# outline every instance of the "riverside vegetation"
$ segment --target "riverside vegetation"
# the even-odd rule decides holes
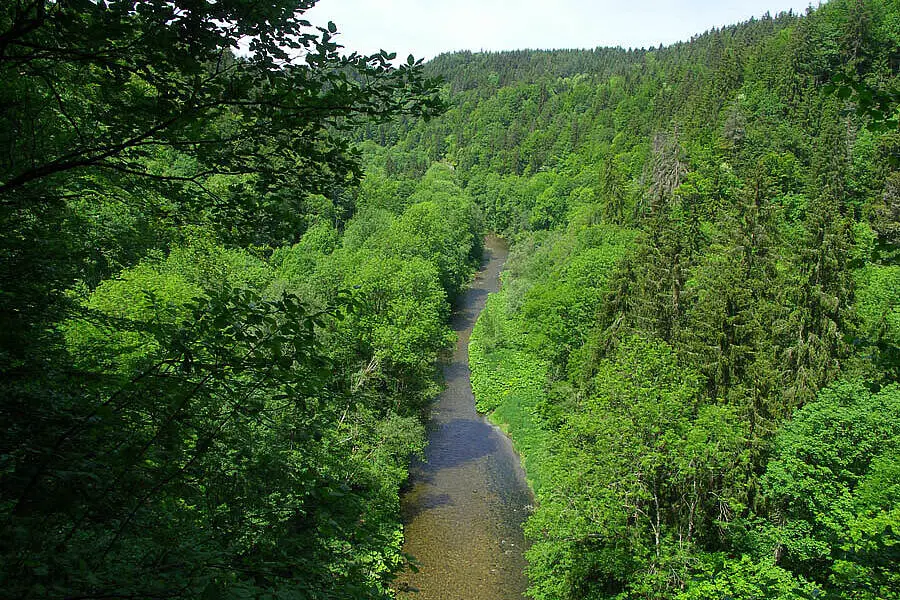
[[[804,15],[782,13],[711,31],[666,48],[445,54],[429,62],[342,54],[333,24],[316,29],[302,19],[313,0],[198,2],[13,0],[0,7],[0,413],[0,596],[11,598],[389,598],[393,576],[404,567],[398,495],[411,457],[423,452],[423,410],[438,392],[435,364],[452,345],[449,310],[479,261],[483,231],[498,231],[513,243],[501,292],[491,297],[471,337],[470,360],[478,407],[504,426],[521,452],[538,504],[527,524],[529,595],[538,600],[613,598],[900,598],[900,136],[900,4],[895,0],[834,0]],[[254,39],[245,53],[233,53],[246,36]]]
[[[310,28],[295,11],[312,6],[310,1],[169,2],[12,0],[0,8],[0,411],[0,596],[7,598],[375,598],[392,596],[386,585],[403,563],[398,489],[425,440],[419,413],[436,392],[435,361],[450,342],[449,306],[478,260],[480,244],[473,204],[446,167],[436,166],[425,177],[359,186],[361,159],[349,148],[346,131],[362,120],[401,114],[430,115],[442,108],[433,85],[413,58],[395,69],[388,54],[343,57],[332,38],[336,27]],[[231,53],[243,36],[255,36],[246,56]],[[287,52],[299,53],[304,60],[287,65]]]
[[[780,15],[706,33],[684,44],[647,51],[542,52],[440,57],[434,71],[449,76],[460,112],[410,133],[411,147],[454,156],[488,223],[515,241],[501,293],[491,299],[473,334],[471,361],[478,405],[507,427],[522,454],[540,504],[528,523],[530,594],[540,600],[604,598],[900,598],[900,354],[900,289],[897,70],[900,59],[900,3],[833,1],[806,16]],[[894,101],[883,113],[865,103],[878,94]]]

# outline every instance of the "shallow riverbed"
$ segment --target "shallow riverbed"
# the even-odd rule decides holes
[[[485,242],[485,263],[453,315],[453,327],[459,337],[452,361],[444,367],[446,388],[434,405],[429,424],[429,441],[425,462],[416,462],[411,468],[411,484],[402,500],[406,539],[404,550],[419,562],[419,573],[403,573],[396,584],[402,598],[425,600],[490,600],[521,599],[526,588],[524,552],[525,544],[521,527],[533,500],[519,461],[508,438],[475,411],[468,364],[468,344],[473,325],[485,304],[488,294],[498,289],[500,271],[507,256],[507,248],[500,238],[488,236]]]

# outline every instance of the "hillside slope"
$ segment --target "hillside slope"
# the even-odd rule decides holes
[[[900,142],[895,115],[900,61],[900,2],[836,0],[806,15],[780,14],[705,33],[681,44],[648,50],[532,51],[440,55],[427,68],[447,79],[448,114],[429,122],[407,120],[363,132],[380,145],[380,177],[416,176],[432,161],[448,161],[480,207],[487,225],[515,242],[501,293],[491,299],[472,339],[473,382],[480,407],[506,426],[520,449],[541,504],[529,522],[531,595],[538,599],[613,598],[896,598],[897,588],[898,477],[900,338],[900,174],[896,173]]]

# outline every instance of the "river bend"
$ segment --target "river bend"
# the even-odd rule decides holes
[[[489,235],[485,241],[485,259],[474,281],[461,299],[451,323],[459,339],[451,362],[444,367],[446,388],[433,406],[428,425],[428,444],[425,462],[417,461],[411,467],[410,486],[401,500],[405,528],[404,552],[414,557],[419,564],[419,573],[406,572],[397,579],[400,598],[423,600],[522,600],[526,585],[522,524],[533,500],[517,455],[507,437],[475,411],[468,362],[468,343],[475,321],[484,307],[488,294],[498,290],[500,271],[507,257],[506,245],[498,238]]]

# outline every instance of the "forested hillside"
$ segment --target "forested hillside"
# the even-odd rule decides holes
[[[358,187],[364,164],[343,133],[364,120],[400,115],[430,116],[442,108],[433,86],[414,60],[394,69],[387,54],[343,57],[331,38],[336,27],[312,29],[297,12],[313,2],[52,2],[15,0],[0,7],[0,459],[0,598],[392,598],[387,585],[404,563],[398,493],[411,456],[421,452],[425,438],[420,412],[436,392],[435,362],[451,341],[449,302],[465,284],[480,254],[481,237],[474,207],[448,167],[437,165],[423,177]],[[248,53],[234,55],[238,39],[255,36]],[[303,58],[289,64],[288,51]]]
[[[422,415],[440,389],[436,366],[454,341],[448,315],[479,263],[483,233],[497,231],[513,245],[501,292],[490,298],[472,336],[469,355],[478,407],[511,434],[537,495],[527,526],[530,595],[537,600],[619,599],[900,598],[900,0],[834,0],[804,15],[778,14],[707,32],[666,48],[446,53],[429,62],[343,53],[334,23],[317,29],[302,18],[315,1],[10,0],[0,10],[0,598],[362,599],[395,597],[390,581],[407,565],[398,500],[412,457],[421,456],[426,438]]]
[[[538,506],[528,523],[531,596],[544,600],[592,598],[896,598],[900,589],[900,386],[900,315],[898,71],[900,64],[900,3],[880,0],[835,0],[807,15],[781,14],[703,33],[684,43],[649,50],[537,51],[442,55],[427,65],[430,73],[445,77],[449,113],[427,124],[410,118],[389,126],[368,125],[365,136],[392,148],[383,167],[387,177],[421,174],[436,159],[450,163],[483,212],[486,224],[515,242],[500,295],[492,297],[473,334],[470,357],[478,406],[510,432],[537,492]]]

